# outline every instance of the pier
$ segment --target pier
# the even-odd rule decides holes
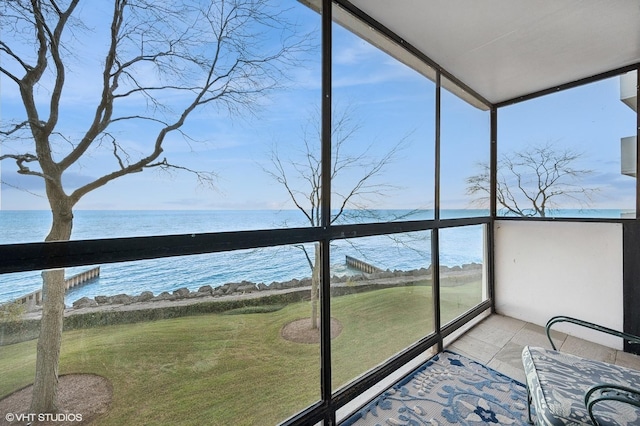
[[[100,268],[99,266],[88,270],[74,275],[70,277],[65,279],[65,291],[70,289],[84,284],[94,279],[99,278],[100,272]]]
[[[73,288],[87,283],[99,277],[100,273],[100,268],[99,266],[74,275],[68,278],[65,278],[65,292]],[[29,311],[42,304],[42,289],[40,289],[16,299],[14,303],[19,303],[26,306],[27,310]]]
[[[345,258],[346,263],[348,267],[353,268],[365,273],[373,273],[382,272],[383,270],[368,263],[358,259],[352,257],[347,255]]]

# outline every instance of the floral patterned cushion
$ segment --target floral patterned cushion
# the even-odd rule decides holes
[[[592,425],[584,400],[585,393],[593,386],[600,384],[617,384],[640,390],[640,372],[630,369],[602,362],[584,359],[580,357],[551,350],[534,347],[524,347],[522,358],[527,380],[527,384],[535,409],[537,425]],[[602,402],[597,405],[595,416],[600,425],[640,425],[639,410],[630,405],[613,402]]]

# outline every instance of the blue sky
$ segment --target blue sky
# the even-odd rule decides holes
[[[264,99],[256,116],[231,117],[223,110],[208,107],[190,117],[186,129],[195,141],[187,143],[176,134],[166,141],[164,154],[170,162],[194,169],[214,171],[218,177],[215,188],[199,186],[192,175],[184,173],[166,174],[148,171],[121,178],[89,194],[78,203],[77,209],[292,209],[286,192],[264,172],[270,150],[276,145],[285,159],[297,160],[305,126],[317,118],[316,111],[320,101],[319,16],[296,2],[289,14],[306,30],[316,30],[315,42],[319,46],[303,67],[288,70],[291,77],[288,87]],[[370,157],[378,159],[402,139],[406,146],[378,181],[395,187],[383,197],[370,199],[374,208],[433,208],[434,120],[434,85],[416,72],[337,26],[334,35],[334,100],[339,107],[351,107],[360,129],[349,142],[350,153],[359,153],[371,146]],[[594,184],[605,189],[597,207],[632,208],[635,180],[619,174],[620,137],[633,135],[636,115],[619,101],[618,80],[614,79],[506,108],[499,113],[499,145],[501,153],[524,146],[552,141],[584,151],[584,167],[595,169]],[[442,206],[449,208],[471,208],[469,197],[465,195],[465,178],[475,172],[477,162],[489,160],[489,114],[474,108],[462,101],[445,96],[443,112]],[[65,114],[60,129],[71,136],[81,131],[89,113],[95,108],[100,57],[92,55],[99,50],[101,36],[80,40],[75,50],[78,60],[67,78],[70,84],[64,91]],[[2,167],[1,209],[48,209],[39,178],[16,175],[14,164],[4,160]],[[112,161],[109,151],[93,151],[65,176],[65,184],[73,188],[110,170],[104,165]],[[20,116],[22,109],[16,88],[4,77],[0,77],[2,118],[5,123]],[[146,152],[151,141],[148,128],[121,127],[119,136],[122,143],[139,152]],[[1,153],[19,152],[13,140],[3,140]],[[336,183],[336,188],[347,186],[358,175],[351,175]],[[83,9],[84,14],[95,19],[96,10]]]

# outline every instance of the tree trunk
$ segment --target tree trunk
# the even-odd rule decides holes
[[[314,265],[312,271],[311,299],[311,325],[312,329],[319,329],[318,320],[318,307],[320,280],[320,249],[319,244],[316,244],[314,251]]]
[[[43,307],[40,331],[37,346],[36,368],[30,412],[35,413],[54,413],[58,409],[56,400],[58,379],[58,369],[62,335],[65,291],[64,269],[42,271],[43,283]],[[53,215],[52,226],[46,241],[69,240],[71,235],[73,216],[65,195],[62,200],[50,200]]]

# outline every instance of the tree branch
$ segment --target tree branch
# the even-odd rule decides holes
[[[594,172],[590,170],[577,168],[573,166],[581,159],[583,154],[569,149],[557,149],[550,143],[542,145],[532,146],[523,151],[503,155],[498,164],[498,179],[496,191],[497,202],[510,213],[520,216],[544,216],[564,199],[572,200],[581,204],[589,204],[592,200],[592,195],[598,190],[580,185],[580,180]],[[467,179],[467,194],[472,195],[479,193],[489,194],[489,177],[488,164],[481,163],[482,172]]]

